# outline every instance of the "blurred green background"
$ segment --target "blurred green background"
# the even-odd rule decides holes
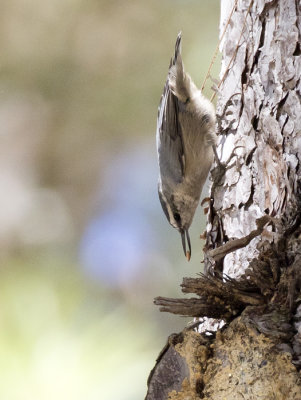
[[[139,400],[145,397],[147,376],[169,334],[182,329],[189,320],[161,313],[152,303],[154,296],[182,296],[179,286],[183,276],[193,276],[201,270],[202,246],[199,236],[205,225],[203,211],[199,210],[191,230],[193,252],[190,264],[184,258],[179,234],[168,225],[157,197],[157,167],[155,136],[157,109],[178,31],[183,31],[183,56],[186,67],[199,86],[203,80],[218,39],[219,0],[151,0],[147,1],[95,0],[2,0],[0,16],[0,45],[1,49],[0,78],[0,185],[1,189],[0,204],[0,399],[7,400],[97,400]],[[218,61],[213,68],[212,77],[218,78]],[[209,81],[205,93],[211,94]]]

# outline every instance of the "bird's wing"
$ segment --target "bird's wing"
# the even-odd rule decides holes
[[[173,183],[179,183],[183,180],[185,167],[185,161],[182,136],[182,131],[179,119],[179,102],[176,96],[171,91],[169,87],[168,78],[163,91],[158,111],[157,128],[157,145],[160,171],[162,180],[166,180]],[[179,34],[175,48],[175,56],[171,61],[170,68],[175,64],[177,56],[179,53],[181,37]]]

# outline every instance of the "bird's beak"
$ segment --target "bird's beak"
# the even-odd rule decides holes
[[[184,254],[188,261],[190,260],[191,254],[191,244],[188,229],[181,231],[182,244],[184,252]],[[186,252],[186,240],[187,238],[188,249]]]

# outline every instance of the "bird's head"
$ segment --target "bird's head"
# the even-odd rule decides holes
[[[169,223],[180,232],[182,241],[183,250],[186,257],[189,262],[191,254],[191,244],[189,234],[189,229],[198,203],[198,199],[193,198],[184,193],[172,193],[170,194],[166,191],[162,190],[162,186],[159,185],[158,191],[161,204],[163,210],[166,216]]]

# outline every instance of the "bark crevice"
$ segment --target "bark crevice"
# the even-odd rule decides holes
[[[236,41],[240,35],[246,11],[250,4],[250,0],[242,0],[236,9],[222,45],[222,68],[220,76],[226,76],[220,89],[216,110],[219,139],[217,149],[223,166],[215,165],[211,172],[212,181],[204,257],[204,273],[195,278],[183,278],[182,292],[195,297],[180,299],[158,297],[154,300],[161,310],[177,314],[203,318],[203,332],[214,326],[216,334],[206,338],[207,342],[190,348],[190,353],[181,352],[186,360],[191,356],[199,373],[183,377],[181,390],[170,390],[169,395],[161,400],[181,400],[189,397],[194,399],[253,398],[288,400],[301,399],[301,178],[300,158],[301,138],[301,81],[300,44],[301,30],[300,5],[297,0],[254,0],[245,26],[244,41],[240,44],[230,71],[225,70],[235,51]],[[271,220],[258,231],[257,221],[265,216]],[[222,7],[229,7],[223,15],[229,15],[231,4],[222,1]],[[218,329],[221,319],[225,324],[222,329]],[[201,354],[199,361],[194,358],[196,354]],[[214,323],[206,318],[215,318]]]

